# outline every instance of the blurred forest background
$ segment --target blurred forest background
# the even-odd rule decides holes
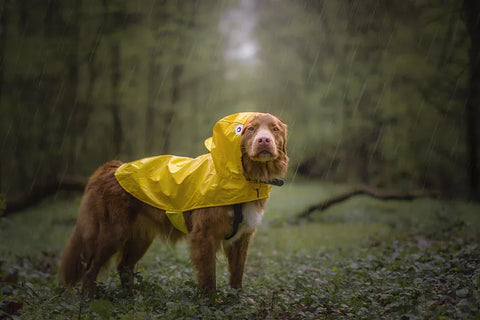
[[[131,160],[166,153],[193,157],[206,152],[203,145],[217,120],[230,113],[254,110],[275,113],[289,125],[289,153],[292,159],[291,178],[303,176],[339,182],[361,182],[381,187],[438,189],[458,195],[478,195],[478,109],[480,102],[480,6],[477,1],[431,0],[384,1],[374,0],[292,0],[188,1],[154,0],[143,1],[91,0],[1,0],[0,8],[0,193],[8,195],[34,190],[52,182],[59,183],[66,177],[87,177],[99,165],[111,159]]]

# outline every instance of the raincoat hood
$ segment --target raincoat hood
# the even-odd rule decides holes
[[[165,210],[171,221],[177,229],[187,233],[183,219],[183,215],[174,214],[201,208],[237,204],[267,198],[272,187],[268,184],[248,181],[243,175],[242,160],[242,154],[240,145],[241,135],[245,126],[256,113],[252,112],[244,112],[227,116],[217,122],[214,127],[212,136],[205,141],[205,146],[211,152],[194,158],[181,157],[170,155],[164,155],[142,159],[124,164],[116,170],[115,176],[120,185],[128,192],[138,199],[152,206]]]
[[[242,161],[242,154],[240,144],[241,134],[243,133],[243,129],[257,113],[251,112],[244,112],[228,116],[218,121],[214,127],[212,136],[206,140],[204,144],[210,153],[214,163],[217,174],[231,179],[240,180],[246,180],[243,174]]]

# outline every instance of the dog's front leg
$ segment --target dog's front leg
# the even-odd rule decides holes
[[[214,237],[208,235],[200,232],[192,232],[190,238],[190,257],[193,265],[196,270],[197,282],[205,294],[216,289],[216,242]]]
[[[228,267],[230,275],[229,281],[230,287],[237,289],[242,290],[242,282],[245,264],[248,248],[249,243],[252,233],[244,233],[240,238],[229,246],[225,248],[225,253],[227,257],[228,261]]]

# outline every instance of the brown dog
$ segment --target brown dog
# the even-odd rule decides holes
[[[232,232],[234,217],[232,204],[228,205],[210,206],[183,212],[184,224],[188,230],[186,234],[174,227],[163,210],[139,200],[124,189],[116,179],[115,173],[122,163],[118,161],[111,161],[100,167],[90,178],[81,203],[79,215],[72,236],[63,252],[60,270],[61,279],[68,286],[72,286],[82,279],[84,296],[94,297],[96,289],[96,279],[100,270],[114,254],[119,253],[118,270],[123,287],[131,292],[133,288],[133,271],[136,264],[146,251],[157,234],[163,235],[166,239],[174,241],[186,238],[190,245],[190,257],[195,270],[199,286],[205,292],[216,289],[215,262],[216,251],[222,248],[228,260],[229,283],[233,288],[242,289],[242,279],[249,241],[262,218],[267,198],[244,202],[242,206],[243,220],[239,225],[237,232]],[[263,184],[276,178],[281,178],[285,176],[288,164],[286,149],[287,126],[275,116],[262,113],[254,113],[238,130],[240,149],[240,170],[247,184]],[[257,197],[260,192],[256,189]]]

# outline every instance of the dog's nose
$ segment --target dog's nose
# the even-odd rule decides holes
[[[261,145],[266,145],[270,144],[271,140],[271,138],[266,136],[262,136],[257,139],[258,144]]]

